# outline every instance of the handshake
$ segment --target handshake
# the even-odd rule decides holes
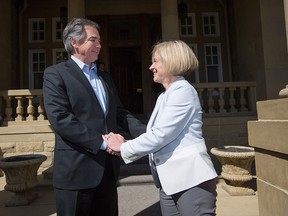
[[[106,152],[113,155],[118,156],[120,156],[121,155],[120,150],[121,145],[126,141],[123,136],[122,136],[119,134],[115,134],[111,132],[108,134],[102,135],[103,140],[104,140],[107,145]]]

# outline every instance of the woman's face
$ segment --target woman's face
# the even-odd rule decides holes
[[[156,50],[153,57],[151,66],[149,68],[153,73],[153,81],[156,83],[164,84],[166,77],[167,79],[167,74],[165,73],[162,61],[159,55]]]

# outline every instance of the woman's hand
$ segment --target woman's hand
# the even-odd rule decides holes
[[[111,154],[120,156],[120,148],[122,144],[126,141],[123,136],[122,136],[119,134],[115,134],[111,132],[111,133],[104,135],[102,135],[103,140],[104,140],[107,145],[107,147],[106,151]]]

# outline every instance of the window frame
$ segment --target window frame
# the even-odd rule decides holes
[[[46,54],[46,50],[44,49],[30,49],[29,51],[28,49],[29,62],[29,66],[28,71],[29,69],[29,87],[30,89],[34,89],[36,87],[34,86],[35,80],[35,74],[44,74],[44,71],[46,67],[46,59],[47,55]],[[35,62],[33,58],[33,54],[37,53],[38,55],[42,53],[44,54],[44,62],[41,63],[44,63],[43,71],[34,71],[33,66],[33,65]],[[42,62],[38,61],[38,68],[40,68],[39,64]]]
[[[202,13],[202,20],[203,32],[203,36],[206,37],[216,37],[220,36],[220,30],[219,17],[219,13],[217,12],[204,12],[206,13]],[[209,24],[210,33],[206,34],[205,31],[205,27],[207,26],[204,22],[205,17],[209,17],[210,20],[210,17],[214,17],[215,21],[215,34],[211,34],[211,26],[212,26],[209,22],[208,26]]]
[[[62,62],[67,61],[69,57],[69,55],[64,48],[56,48],[52,49],[52,52],[53,64],[56,64]],[[57,52],[59,52],[66,53],[67,55],[67,59],[62,59],[61,61],[57,61],[56,54],[57,56]]]
[[[61,18],[59,17],[53,17],[52,20],[52,41],[55,42],[62,42],[63,34],[62,36],[63,32],[63,31],[65,27],[61,21]],[[61,26],[61,29],[57,29],[57,22],[59,22]],[[57,33],[60,32],[61,37],[59,40],[57,37]]]
[[[179,19],[179,32],[180,36],[185,38],[190,37],[197,37],[196,19],[195,13],[189,13],[188,12],[187,17],[192,18],[192,23],[191,25],[187,25],[187,18],[184,18],[185,22],[184,26],[183,24],[182,26],[182,21],[183,20]],[[182,31],[181,30],[183,27],[186,28],[186,32],[189,27],[192,27],[192,34],[182,34]]]
[[[29,33],[28,37],[29,39],[29,43],[42,43],[46,41],[46,22],[45,18],[29,18],[28,22],[29,28]],[[33,30],[33,27],[36,22],[38,26],[38,29],[41,22],[43,23],[44,28],[43,30],[37,29],[38,30]],[[35,32],[37,34],[37,38],[36,40],[32,38]],[[39,39],[41,32],[43,35],[43,39]]]
[[[206,82],[223,82],[223,67],[222,58],[221,43],[205,43],[204,46],[204,52],[205,66]],[[217,59],[218,63],[217,65],[218,69],[217,74],[218,72],[217,78],[218,76],[218,81],[209,81],[208,71],[208,67],[211,65],[212,66],[216,66],[212,64],[208,65],[207,60],[206,46],[207,47],[217,47]],[[212,60],[214,55],[212,53]]]

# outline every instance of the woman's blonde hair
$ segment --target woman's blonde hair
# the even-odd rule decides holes
[[[162,62],[165,72],[170,75],[181,75],[186,76],[188,75],[198,67],[198,61],[194,53],[190,47],[184,42],[180,40],[175,40],[171,41],[167,41],[159,43],[155,45],[152,51],[152,63],[156,51],[160,58]]]

